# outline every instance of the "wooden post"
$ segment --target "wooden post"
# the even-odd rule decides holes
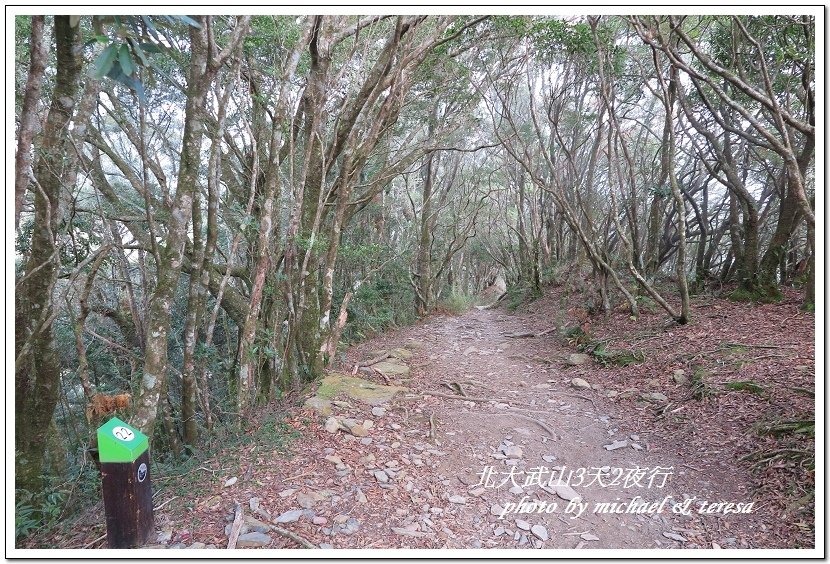
[[[110,548],[134,548],[146,543],[153,528],[152,492],[150,474],[150,462],[147,436],[117,418],[114,418],[97,430],[102,478],[102,486],[107,528],[107,540]]]

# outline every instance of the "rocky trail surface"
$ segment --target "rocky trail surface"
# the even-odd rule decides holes
[[[303,438],[286,461],[255,450],[248,454],[253,470],[245,481],[221,476],[222,492],[200,503],[200,526],[185,539],[172,524],[158,534],[166,547],[197,547],[226,547],[230,537],[236,547],[407,548],[747,548],[746,529],[766,525],[752,522],[752,515],[724,514],[725,506],[716,506],[713,513],[698,513],[700,501],[748,503],[745,483],[729,477],[730,467],[700,469],[693,458],[677,456],[637,414],[626,413],[607,399],[617,394],[593,382],[587,357],[573,353],[549,327],[497,310],[475,310],[458,317],[436,316],[423,323],[352,348],[346,363],[354,374],[333,374],[326,378],[293,421]],[[653,391],[639,399],[646,405],[666,398]]]
[[[805,490],[803,469],[787,467],[777,455],[782,445],[759,437],[753,426],[764,417],[803,418],[811,406],[801,391],[813,388],[812,318],[799,312],[796,303],[750,307],[721,300],[695,305],[696,324],[670,328],[660,316],[610,322],[603,340],[619,350],[638,345],[649,360],[621,367],[605,365],[563,337],[566,315],[554,296],[515,314],[502,309],[475,309],[459,316],[435,315],[411,327],[388,332],[349,349],[339,367],[305,393],[303,406],[281,411],[272,407],[256,417],[243,441],[221,445],[217,453],[176,474],[153,476],[156,529],[146,548],[279,548],[564,549],[779,548],[808,545],[810,498],[799,499]],[[69,534],[49,538],[50,543],[68,548],[104,546],[101,504],[72,526]],[[746,453],[767,455],[763,472],[751,473]],[[727,332],[719,321],[728,315],[741,332]],[[808,438],[801,437],[789,450],[811,449]],[[787,323],[789,340],[778,339],[781,323]]]

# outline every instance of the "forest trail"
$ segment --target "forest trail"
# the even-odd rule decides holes
[[[688,546],[707,548],[695,515],[676,515],[671,508],[693,494],[700,499],[745,501],[745,492],[729,490],[730,480],[718,480],[717,485],[694,474],[685,461],[666,452],[652,450],[650,432],[634,426],[595,390],[574,388],[567,362],[573,351],[560,344],[557,330],[535,338],[521,335],[545,333],[551,326],[531,326],[526,317],[506,314],[503,310],[473,310],[460,317],[439,316],[407,332],[406,341],[384,343],[414,348],[412,386],[418,393],[419,401],[398,400],[389,411],[402,415],[401,431],[388,439],[399,439],[398,452],[426,451],[433,473],[412,481],[410,504],[372,503],[372,509],[385,505],[375,539],[386,539],[381,546],[394,547],[414,546],[409,538],[384,534],[383,527],[407,528],[425,535],[415,546],[458,548],[662,548]],[[391,459],[380,442],[375,460]],[[458,385],[474,401],[446,397],[458,394]],[[397,486],[408,487],[406,479],[397,478]],[[343,538],[344,546],[359,546]],[[379,348],[374,340],[369,348]]]
[[[377,356],[379,349],[405,348],[413,353],[405,361],[412,371],[399,381],[409,388],[386,403],[371,405],[343,397],[334,398],[324,416],[305,408],[287,419],[303,437],[290,447],[291,454],[269,453],[258,444],[238,456],[240,477],[215,472],[213,495],[195,496],[190,529],[177,533],[184,523],[156,518],[160,537],[167,546],[225,548],[236,501],[246,514],[237,547],[297,548],[293,534],[321,548],[530,548],[553,549],[628,548],[747,548],[745,532],[754,528],[753,515],[697,514],[698,500],[749,502],[745,483],[734,475],[734,464],[727,459],[723,466],[696,467],[697,458],[679,456],[683,438],[660,438],[649,423],[607,399],[601,380],[566,361],[573,351],[554,331],[540,336],[518,337],[551,329],[551,317],[543,311],[521,315],[495,310],[474,310],[457,317],[437,315],[415,326],[382,335],[349,350],[345,365],[352,366]],[[578,389],[571,383],[577,373],[596,381],[593,389]],[[672,506],[692,496],[689,515],[675,513]],[[368,376],[362,368],[359,376],[383,385],[380,375]],[[457,383],[470,400],[458,395]]]

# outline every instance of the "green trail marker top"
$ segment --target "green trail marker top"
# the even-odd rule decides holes
[[[115,417],[97,429],[99,457],[102,463],[108,462],[127,463],[135,461],[148,447],[148,437],[138,430]]]

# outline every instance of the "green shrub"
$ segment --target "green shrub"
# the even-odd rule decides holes
[[[448,311],[454,314],[461,314],[471,309],[475,302],[475,297],[468,294],[455,291],[451,291],[450,295],[440,301],[437,308]]]
[[[771,287],[764,289],[760,289],[750,290],[742,287],[738,287],[729,294],[728,298],[733,301],[751,303],[776,303],[782,300],[783,295],[777,287]]]

